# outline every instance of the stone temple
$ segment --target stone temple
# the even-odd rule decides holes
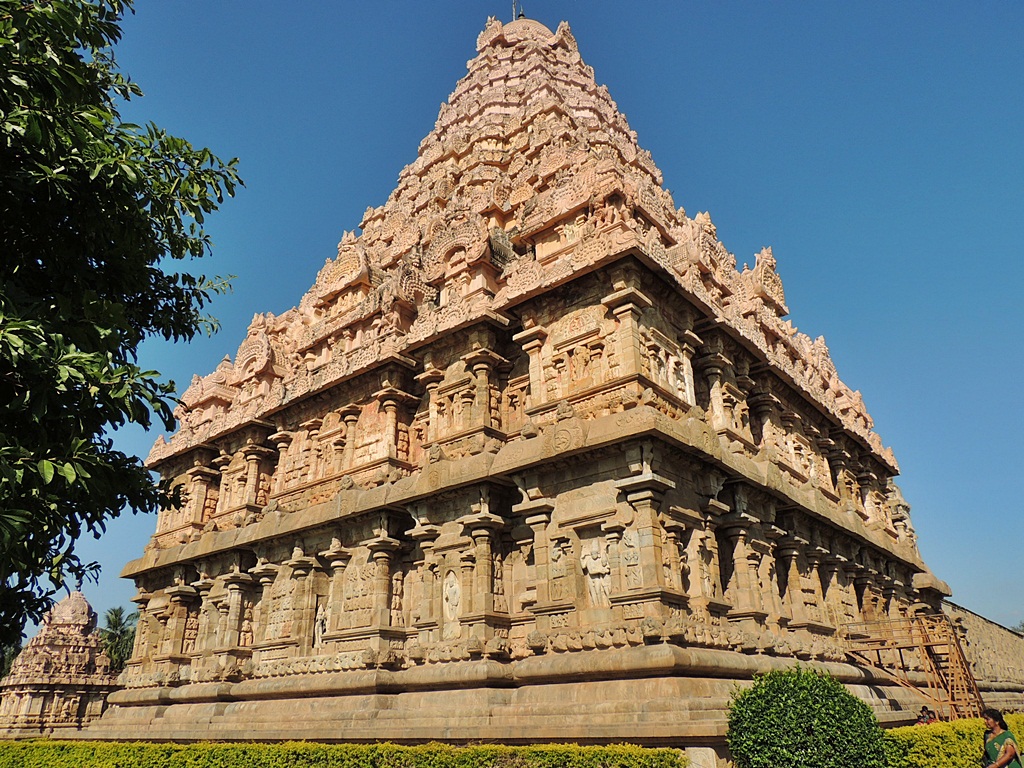
[[[848,663],[842,627],[940,610],[948,590],[921,561],[892,451],[883,447],[860,395],[840,381],[823,338],[811,339],[792,326],[772,250],[758,252],[753,267],[740,270],[706,212],[692,218],[674,204],[658,169],[580,53],[567,23],[552,31],[534,20],[490,21],[477,40],[477,54],[384,206],[367,209],[358,234],[348,231],[298,306],[279,316],[256,314],[236,354],[183,392],[179,432],[156,443],[147,463],[180,488],[181,506],[163,511],[144,555],[127,566],[141,614],[135,651],[106,715],[85,733],[104,738],[393,740],[624,741],[722,750],[728,696],[738,680],[800,660],[833,672],[890,722],[911,719],[921,702],[883,673]],[[991,659],[1004,682],[994,703],[1019,700],[1024,674],[1019,661]]]
[[[45,617],[38,633],[14,660],[9,674],[0,681],[0,738],[37,737],[41,735],[66,736],[103,714],[107,695],[118,687],[116,676],[110,672],[110,660],[103,648],[96,626],[96,614],[81,592],[75,590],[55,605]]]

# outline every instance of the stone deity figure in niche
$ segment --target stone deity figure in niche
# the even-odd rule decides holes
[[[461,626],[458,620],[460,611],[461,595],[461,586],[454,570],[449,570],[446,575],[443,584],[443,605],[445,624],[443,635],[444,639],[456,639],[461,633]]]
[[[461,588],[456,574],[453,570],[448,572],[445,576],[443,598],[445,618],[450,621],[458,620],[461,597]]]
[[[588,588],[591,602],[594,607],[610,607],[610,589],[611,573],[606,552],[602,548],[600,540],[594,539],[589,550],[583,548],[581,552],[581,566],[588,579]]]
[[[394,572],[392,579],[390,617],[391,626],[404,626],[403,605],[404,582],[402,571]]]
[[[323,641],[323,637],[327,630],[328,625],[326,609],[322,602],[317,609],[314,626],[314,639],[313,643],[314,647],[318,647],[322,645]]]

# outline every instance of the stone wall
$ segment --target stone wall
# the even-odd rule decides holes
[[[959,631],[964,652],[970,662],[986,705],[1009,711],[1024,711],[1024,635],[1004,627],[946,599],[943,603],[943,610],[953,621]]]

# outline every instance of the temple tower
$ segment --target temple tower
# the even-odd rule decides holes
[[[299,305],[279,316],[257,313],[238,352],[183,393],[178,433],[154,446],[148,464],[181,488],[182,506],[161,512],[151,544],[124,572],[138,584],[139,636],[113,709],[89,734],[122,738],[141,723],[162,738],[454,739],[616,741],[720,746],[730,688],[756,672],[800,661],[827,666],[888,718],[908,693],[845,663],[839,633],[844,624],[938,608],[947,589],[922,563],[906,505],[893,481],[899,466],[876,434],[860,394],[841,382],[823,338],[811,339],[792,326],[774,254],[765,248],[740,270],[706,212],[691,217],[675,205],[655,164],[580,54],[569,27],[490,20],[477,40],[477,53],[385,204],[367,209],[357,232],[346,232]]]

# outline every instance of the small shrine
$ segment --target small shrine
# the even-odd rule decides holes
[[[0,737],[13,738],[52,735],[76,731],[103,713],[107,695],[117,687],[116,675],[110,673],[110,660],[105,652],[97,628],[96,614],[81,592],[75,591],[55,605],[45,618],[38,634],[31,640],[15,660],[8,676],[0,680]]]

